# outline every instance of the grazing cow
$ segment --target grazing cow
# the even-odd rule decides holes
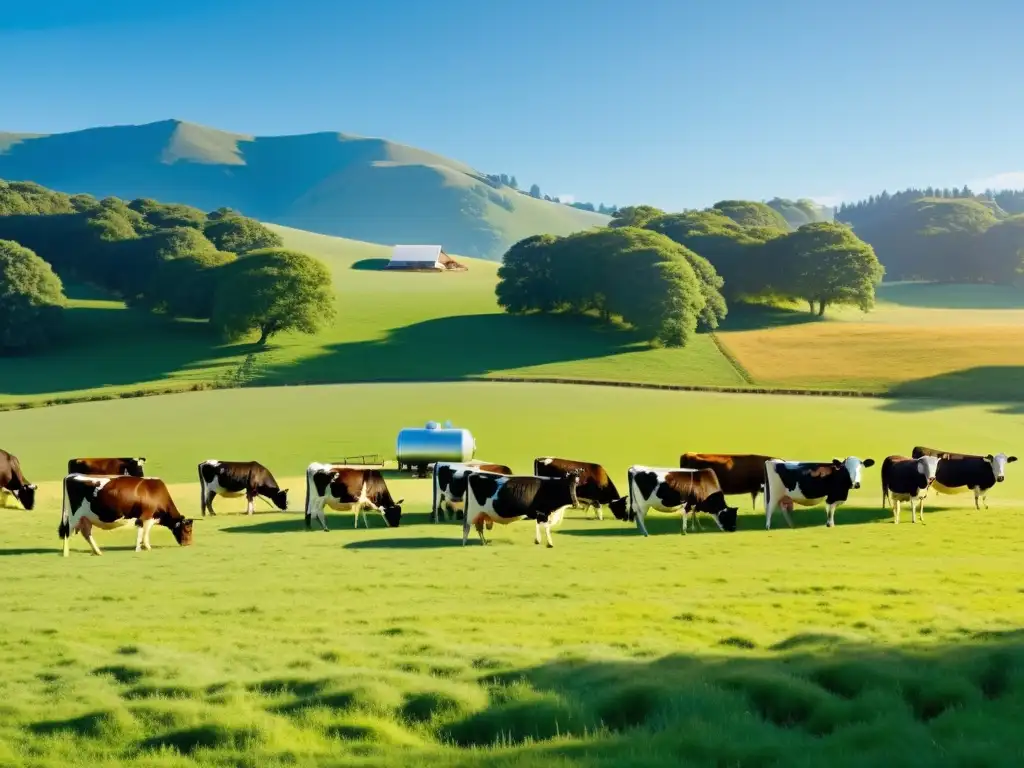
[[[103,554],[91,535],[93,527],[110,530],[134,524],[137,528],[136,551],[150,550],[150,530],[157,524],[168,527],[181,547],[191,545],[193,537],[193,521],[183,516],[176,507],[165,484],[159,478],[138,478],[126,476],[104,476],[73,474],[65,478],[61,521],[57,532],[63,541],[63,555],[68,557],[70,536],[74,532],[81,532],[95,555]]]
[[[517,520],[530,519],[535,520],[535,544],[540,544],[540,530],[544,528],[548,548],[552,548],[551,526],[560,523],[566,509],[578,506],[576,488],[579,483],[579,474],[574,469],[567,477],[549,478],[530,476],[501,476],[488,473],[470,473],[467,479],[467,487],[463,525],[463,547],[467,541],[471,526],[475,526],[482,544],[488,544],[484,534],[484,522],[488,521],[506,525]]]
[[[621,497],[607,471],[599,464],[552,457],[541,457],[534,460],[534,472],[535,476],[555,478],[566,477],[575,470],[579,475],[579,482],[576,493],[580,508],[584,509],[584,515],[589,517],[589,510],[594,507],[598,521],[603,519],[602,506],[610,503]]]
[[[764,489],[764,465],[774,457],[765,455],[742,454],[685,453],[680,456],[680,469],[712,469],[715,473],[723,493],[728,495],[750,494],[752,502],[752,506],[756,506],[756,498]]]
[[[380,471],[376,469],[363,469],[320,463],[309,464],[306,472],[307,488],[305,511],[305,527],[309,531],[313,517],[317,519],[324,532],[328,531],[325,513],[325,507],[340,511],[354,510],[354,527],[358,527],[359,518],[361,513],[364,526],[368,528],[365,512],[367,508],[380,512],[388,527],[399,527],[404,498],[394,502]]]
[[[883,509],[887,506],[888,499],[891,497],[895,525],[899,523],[900,506],[902,502],[909,502],[912,510],[912,522],[916,523],[918,513],[923,524],[923,506],[928,490],[935,480],[939,457],[925,455],[915,459],[899,456],[890,456],[885,459],[881,467],[882,501]],[[920,499],[917,510],[914,503]]]
[[[980,510],[980,501],[984,502],[988,510],[987,493],[996,484],[1005,480],[1006,465],[1017,461],[1017,456],[1009,456],[1005,453],[982,455],[960,454],[940,451],[920,446],[913,448],[912,457],[917,458],[926,455],[940,457],[933,487],[939,493],[947,495],[973,491],[976,508]]]
[[[6,506],[6,499],[9,494],[19,501],[25,509],[30,511],[34,508],[37,485],[28,483],[22,471],[18,458],[4,450],[0,450],[0,506]]]
[[[513,475],[512,469],[504,465],[482,463],[478,464],[468,463],[447,463],[439,462],[434,465],[433,478],[432,519],[435,523],[439,522],[439,515],[442,510],[447,522],[450,512],[461,518],[467,484],[466,479],[470,472],[487,472],[502,475]]]
[[[197,465],[201,488],[201,508],[203,516],[207,516],[207,509],[212,517],[216,515],[213,508],[213,500],[216,496],[231,497],[245,496],[247,500],[247,515],[253,515],[255,497],[261,496],[273,503],[281,511],[287,511],[287,489],[280,489],[272,473],[256,461],[240,462],[209,460]]]
[[[144,466],[147,458],[79,458],[68,460],[68,474],[103,475],[122,475],[140,478],[144,476]]]
[[[710,469],[688,469],[654,468],[635,465],[629,468],[627,476],[628,490],[627,497],[612,503],[610,507],[617,519],[625,521],[635,520],[638,528],[644,536],[649,536],[644,522],[649,509],[670,513],[682,510],[682,534],[687,532],[687,517],[695,512],[703,512],[712,516],[721,530],[732,532],[736,530],[738,509],[728,506],[715,472]]]
[[[790,462],[773,459],[765,463],[765,497],[766,529],[770,529],[771,517],[776,508],[781,508],[789,526],[794,527],[790,514],[794,504],[813,506],[824,501],[826,505],[826,527],[834,527],[836,506],[847,500],[851,489],[859,489],[862,481],[863,468],[873,466],[875,462],[870,458],[862,460],[856,457],[848,457],[844,462],[834,458],[831,462]]]

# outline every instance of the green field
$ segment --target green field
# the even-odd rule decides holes
[[[220,516],[196,522],[196,545],[181,550],[164,529],[153,532],[154,551],[136,555],[132,531],[96,535],[105,556],[93,558],[77,536],[69,559],[58,557],[59,479],[70,455],[146,455],[150,472],[166,479],[183,512],[198,511],[195,465],[205,458],[258,458],[296,490],[307,462],[372,451],[390,455],[398,428],[448,418],[476,434],[480,456],[527,472],[533,456],[551,453],[603,462],[619,483],[629,463],[672,465],[683,450],[765,451],[796,459],[888,455],[922,443],[968,451],[1019,450],[1024,410],[1010,406],[944,406],[941,402],[677,393],[607,388],[479,382],[242,389],[0,413],[2,446],[19,454],[29,478],[42,484],[37,511],[4,509],[0,565],[0,764],[43,766],[313,766],[344,765],[775,766],[1009,766],[1024,759],[1019,723],[1024,712],[1021,562],[1024,546],[1024,473],[1015,464],[980,513],[966,497],[929,499],[925,524],[894,526],[880,502],[877,467],[827,530],[821,508],[796,512],[797,528],[768,531],[744,498],[739,532],[679,534],[679,519],[655,515],[646,541],[626,524],[570,517],[555,533],[555,550],[534,546],[532,525],[521,523],[493,531],[491,547],[459,547],[460,527],[427,523],[428,482],[392,478],[392,489],[406,500],[402,527],[351,530],[351,515],[333,515],[330,534],[302,531],[302,492],[294,492],[291,512],[236,516],[244,503],[220,501]]]

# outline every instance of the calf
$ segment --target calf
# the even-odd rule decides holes
[[[1005,481],[1006,465],[1017,461],[1017,457],[1002,453],[985,455],[957,454],[918,446],[913,449],[912,455],[914,459],[925,455],[940,457],[933,485],[936,492],[947,495],[973,491],[976,508],[980,510],[980,501],[984,502],[988,510],[987,493],[995,484]]]
[[[68,557],[70,536],[74,532],[81,532],[95,555],[103,554],[91,535],[93,527],[110,530],[134,524],[137,528],[136,551],[150,550],[150,530],[157,524],[168,527],[181,547],[191,545],[193,537],[193,521],[183,516],[176,507],[165,484],[159,478],[139,478],[124,476],[103,476],[72,474],[65,478],[61,521],[57,532],[63,541],[63,555]]]
[[[0,506],[6,506],[6,499],[9,494],[21,503],[25,510],[31,511],[34,507],[37,485],[28,483],[23,473],[18,458],[4,450],[0,450]]]
[[[899,524],[900,504],[909,501],[912,512],[912,522],[916,523],[918,513],[923,524],[923,506],[928,491],[935,479],[939,458],[934,456],[922,456],[913,460],[902,456],[889,456],[883,462],[881,468],[882,504],[884,509],[891,495],[894,524]],[[915,509],[915,502],[919,499],[919,509]]]
[[[512,470],[504,465],[482,463],[478,464],[468,463],[445,463],[439,462],[434,465],[432,506],[431,513],[433,522],[439,522],[439,513],[443,510],[446,521],[450,519],[449,512],[461,517],[460,513],[463,509],[468,474],[472,472],[487,472],[502,475],[513,475]]]
[[[283,512],[287,510],[287,489],[280,489],[272,473],[256,461],[240,462],[209,460],[198,465],[198,470],[201,489],[201,509],[204,517],[208,510],[211,516],[215,516],[213,501],[216,496],[231,497],[245,496],[247,500],[247,516],[254,514],[254,500],[258,495],[267,499]]]
[[[835,523],[835,508],[847,500],[851,489],[859,489],[862,481],[863,468],[873,466],[875,462],[870,458],[862,460],[856,457],[848,457],[844,462],[834,458],[832,462],[789,462],[773,459],[765,463],[765,495],[766,529],[770,529],[771,516],[776,508],[781,508],[789,526],[793,527],[790,512],[795,504],[809,507],[826,501],[826,527],[833,527]]]
[[[486,473],[470,473],[467,479],[467,487],[463,525],[463,547],[467,542],[471,526],[475,526],[482,544],[488,544],[484,534],[484,522],[488,521],[506,525],[517,520],[530,519],[535,521],[535,544],[540,544],[540,530],[544,528],[548,548],[552,548],[551,526],[560,523],[566,509],[578,506],[576,488],[579,482],[579,475],[572,470],[566,478],[546,478],[531,476],[502,476]]]
[[[756,506],[756,498],[764,489],[764,471],[765,463],[773,458],[767,455],[741,454],[685,453],[680,456],[680,469],[710,469],[714,471],[722,491],[726,495],[750,494],[752,502],[752,506]]]
[[[313,462],[306,471],[307,487],[305,510],[305,527],[309,531],[313,517],[317,519],[323,531],[328,531],[324,507],[342,511],[354,510],[354,527],[358,527],[359,518],[361,513],[364,527],[368,527],[365,511],[369,508],[381,514],[388,527],[399,527],[402,510],[401,505],[404,499],[394,501],[380,471],[376,469],[360,469]]]
[[[579,481],[576,494],[585,516],[589,516],[589,509],[594,508],[598,520],[603,520],[602,507],[621,497],[607,471],[599,464],[552,457],[542,457],[534,460],[534,475],[542,477],[557,478],[567,477],[571,471],[578,473]]]
[[[68,474],[103,475],[122,475],[143,478],[146,458],[76,458],[68,461]]]
[[[643,536],[648,536],[645,521],[646,514],[651,509],[663,512],[674,512],[682,510],[682,534],[687,533],[687,516],[699,511],[711,515],[721,530],[732,532],[736,530],[738,508],[729,507],[714,471],[710,469],[676,469],[633,466],[627,471],[628,496],[611,504],[610,508],[618,520],[635,521]]]

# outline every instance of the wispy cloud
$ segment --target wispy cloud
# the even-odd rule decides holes
[[[562,203],[566,203],[570,204],[576,202],[576,196],[570,193],[561,193],[556,195],[555,195]]]
[[[833,194],[829,195],[813,195],[808,198],[819,205],[830,207],[836,207],[846,199],[846,196],[842,194]]]
[[[976,192],[979,192],[986,189],[998,190],[1010,189],[1017,190],[1024,189],[1024,171],[1014,171],[1010,172],[1004,172],[987,177],[974,180],[969,183],[970,188]]]

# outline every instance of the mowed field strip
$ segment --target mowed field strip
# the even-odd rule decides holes
[[[627,524],[570,517],[554,532],[555,549],[534,546],[529,522],[494,528],[491,547],[460,546],[461,526],[428,523],[429,481],[389,479],[406,512],[397,530],[370,515],[371,530],[352,530],[352,515],[330,515],[331,533],[303,531],[303,470],[309,462],[371,451],[392,457],[397,430],[438,418],[473,430],[481,457],[527,472],[535,456],[549,454],[603,462],[621,489],[630,463],[673,466],[685,450],[765,452],[803,460],[909,452],[915,443],[968,451],[1020,451],[1024,414],[1003,406],[947,406],[921,401],[698,394],[555,385],[455,383],[291,387],[205,392],[0,413],[3,447],[19,455],[29,479],[42,485],[37,510],[0,509],[0,667],[0,764],[119,766],[536,765],[579,766],[724,765],[1014,765],[1024,759],[1018,726],[1024,711],[1024,595],[1020,578],[1024,541],[1024,473],[1016,463],[990,495],[991,510],[975,511],[970,496],[928,498],[923,526],[881,509],[877,466],[826,530],[823,509],[796,510],[797,529],[763,530],[763,514],[739,496],[740,531],[724,535],[705,517],[704,531],[680,536],[678,517],[651,514],[648,540]],[[240,516],[245,500],[218,500],[218,516],[196,522],[194,547],[179,548],[165,529],[154,529],[152,553],[134,553],[134,531],[96,534],[105,556],[93,558],[77,535],[68,559],[59,558],[60,481],[69,456],[144,455],[149,473],[165,478],[182,512],[198,514],[197,463],[208,458],[260,460],[291,490],[291,512]]]

